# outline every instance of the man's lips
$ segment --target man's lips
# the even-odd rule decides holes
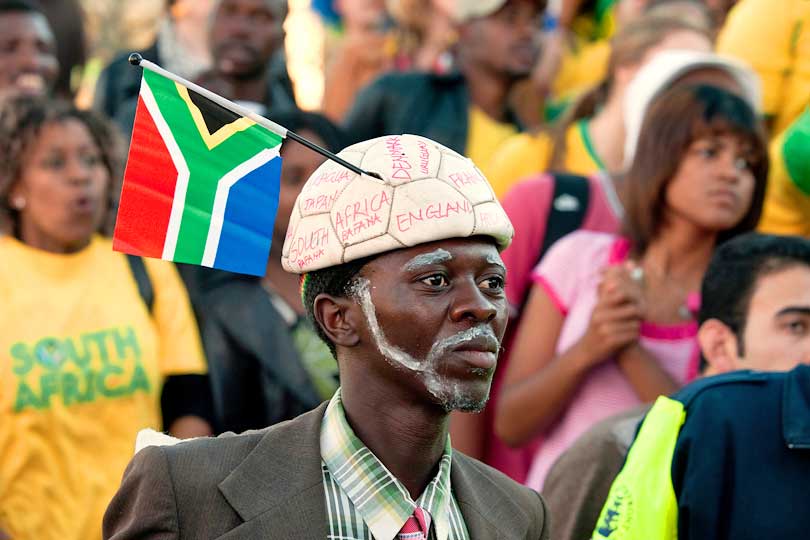
[[[38,73],[26,72],[18,75],[15,79],[14,83],[15,87],[22,91],[33,93],[40,93],[45,91],[47,84],[44,76]]]
[[[463,351],[486,352],[497,353],[500,347],[500,345],[497,339],[494,335],[483,334],[466,340],[453,347],[452,350],[457,351]]]
[[[486,370],[494,369],[497,363],[498,352],[500,347],[498,340],[492,335],[480,335],[460,343],[451,349],[452,352],[462,357],[465,363],[475,368],[488,369]]]

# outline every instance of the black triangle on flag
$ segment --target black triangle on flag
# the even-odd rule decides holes
[[[213,135],[221,128],[243,117],[225,108],[188,88],[188,94],[191,101],[199,110],[201,114],[209,135]]]

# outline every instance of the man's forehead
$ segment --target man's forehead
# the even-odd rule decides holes
[[[48,21],[44,14],[33,11],[29,12],[25,11],[9,11],[7,12],[0,12],[0,22],[4,27],[4,32],[8,30],[16,30],[18,33],[33,30],[50,38],[52,37],[52,30]]]
[[[442,240],[396,250],[381,255],[374,260],[385,266],[391,265],[406,270],[417,266],[444,263],[454,261],[462,261],[471,263],[475,261],[503,266],[502,260],[494,242],[486,237],[470,237],[468,238],[457,238]]]
[[[754,285],[749,306],[749,316],[758,313],[761,309],[764,315],[771,316],[785,308],[792,306],[810,306],[810,266],[799,263],[792,264],[771,272],[767,272],[758,277]]]

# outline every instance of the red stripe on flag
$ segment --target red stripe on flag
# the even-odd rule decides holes
[[[166,145],[142,99],[139,97],[133,131],[113,240],[113,248],[118,251],[144,256],[160,258],[162,254],[169,222],[178,173]]]

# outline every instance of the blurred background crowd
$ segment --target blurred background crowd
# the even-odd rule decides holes
[[[99,538],[102,512],[120,481],[138,430],[149,426],[186,437],[259,428],[291,418],[329,398],[339,385],[337,366],[302,307],[297,276],[282,271],[280,253],[291,208],[302,185],[324,158],[292,142],[285,143],[279,209],[267,274],[261,279],[115,254],[109,239],[140,87],[140,71],[126,61],[131,50],[334,151],[364,139],[408,132],[429,137],[471,158],[489,180],[515,226],[515,241],[504,254],[512,319],[487,410],[479,415],[456,414],[451,430],[454,446],[542,492],[557,459],[598,422],[672,393],[702,375],[747,368],[775,371],[810,362],[810,312],[756,339],[773,343],[779,331],[793,338],[778,354],[742,354],[752,276],[728,277],[744,299],[731,319],[701,314],[705,274],[718,245],[756,230],[776,235],[810,236],[810,2],[801,0],[30,0],[0,0],[0,449],[0,538]],[[728,344],[700,339],[708,318],[724,321]],[[809,290],[804,273],[784,290]],[[732,362],[721,352],[731,342],[740,344]],[[791,255],[810,273],[805,244],[800,255]]]

